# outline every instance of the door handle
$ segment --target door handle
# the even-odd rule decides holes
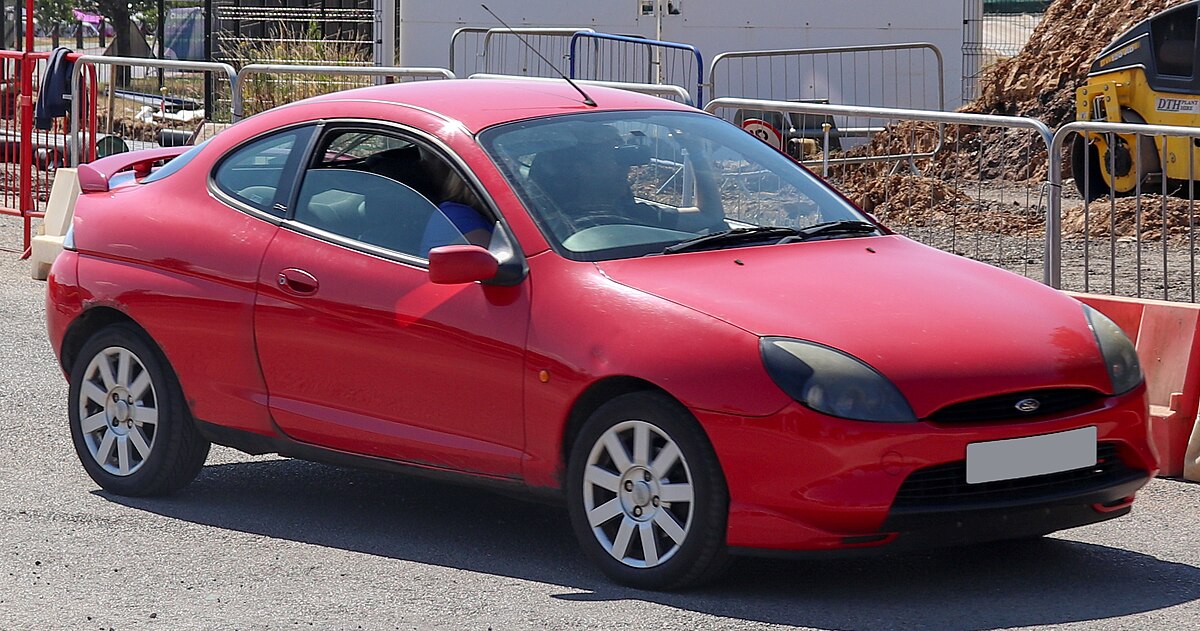
[[[276,280],[283,291],[297,295],[311,295],[316,293],[319,287],[319,283],[314,276],[303,270],[290,268],[280,271]]]

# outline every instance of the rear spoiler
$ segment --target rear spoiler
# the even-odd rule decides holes
[[[79,165],[77,173],[82,193],[108,192],[111,178],[121,172],[132,169],[137,177],[143,177],[149,174],[154,164],[162,161],[171,159],[193,148],[192,146],[177,146],[135,151],[116,154],[85,164]]]

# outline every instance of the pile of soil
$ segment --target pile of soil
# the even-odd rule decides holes
[[[157,119],[149,121],[142,120],[134,116],[134,109],[123,104],[110,112],[104,99],[97,103],[97,129],[99,133],[116,135],[128,141],[157,142],[160,129],[174,129],[192,131],[202,123],[198,120],[187,122],[163,119]]]
[[[1135,24],[1171,6],[1182,4],[1184,0],[1092,0],[1084,3],[1074,0],[1055,0],[1047,9],[1043,18],[1020,53],[1013,57],[1000,60],[985,69],[980,80],[980,96],[961,110],[971,112],[1034,117],[1055,128],[1074,119],[1074,95],[1076,88],[1085,83],[1088,69],[1102,48]]]
[[[958,208],[970,204],[971,200],[961,192],[953,189],[947,182],[936,178],[908,175],[890,175],[866,180],[850,185],[843,185],[842,190],[865,211],[871,213],[886,225],[921,226],[942,224]]]
[[[126,140],[153,142],[157,141],[159,131],[165,127],[157,121],[148,122],[136,119],[130,116],[115,117],[110,121],[106,118],[98,118],[97,128],[103,132],[116,135]]]
[[[1043,18],[1020,53],[1013,57],[1000,60],[985,69],[979,81],[980,97],[960,109],[965,112],[1032,117],[1055,129],[1075,119],[1075,90],[1086,83],[1088,70],[1100,51],[1116,37],[1141,21],[1185,0],[1096,0],[1085,2],[1070,0],[1056,0],[1048,8]],[[1039,153],[1031,162],[1023,163],[1019,154],[1009,149],[1000,160],[1016,168],[1005,176],[1015,179],[1023,177],[1045,177],[1047,172],[1044,152]],[[985,144],[992,143],[1003,131],[996,129],[982,129],[977,133]],[[1064,172],[1071,173],[1067,164]]]
[[[937,149],[940,136],[941,147],[934,157],[915,159],[912,164],[923,174],[949,180],[962,179],[979,180],[1005,179],[1014,181],[1045,180],[1045,144],[1034,130],[989,128],[952,125],[939,125],[926,122],[907,121],[888,126],[867,144],[848,151],[845,156],[922,155]],[[896,162],[878,162],[848,167],[844,177],[850,181],[878,177],[895,167]]]
[[[1113,202],[1106,197],[1086,205],[1081,204],[1063,210],[1062,226],[1064,235],[1082,237],[1086,234],[1094,238],[1107,238],[1130,239],[1139,237],[1143,240],[1156,241],[1161,238],[1163,231],[1163,197],[1159,195],[1142,194],[1140,207],[1136,198],[1116,198],[1114,214]],[[1193,231],[1193,227],[1200,226],[1200,200],[1194,202],[1184,199],[1167,196],[1166,201],[1166,218],[1168,240],[1186,239]],[[1138,225],[1139,209],[1141,221]],[[1115,230],[1113,221],[1115,215]]]
[[[1015,235],[1044,229],[1044,217],[1038,211],[966,196],[979,181],[1042,182],[1048,177],[1046,146],[1034,131],[958,126],[906,121],[889,125],[866,144],[838,157],[917,154],[930,152],[942,138],[942,149],[932,158],[913,160],[911,164],[884,161],[837,168],[831,175],[848,196],[887,223],[896,226],[935,226],[968,218],[972,227]],[[1038,118],[1052,129],[1074,120],[1074,90],[1085,83],[1088,68],[1103,47],[1134,24],[1184,0],[1095,0],[1091,2],[1055,0],[1019,55],[999,61],[985,69],[980,79],[981,96],[959,109],[964,112]],[[1143,197],[1142,239],[1159,239],[1162,231],[1161,197]],[[1116,237],[1137,237],[1135,200],[1118,200]],[[1168,200],[1168,236],[1179,235],[1189,228],[1189,215],[1186,200]],[[1094,236],[1109,235],[1109,203],[1103,200],[1092,204],[1088,231]],[[1083,205],[1065,212],[1064,232],[1083,235]],[[921,176],[894,174],[915,167]]]
[[[839,188],[853,201],[887,225],[894,228],[961,226],[969,225],[974,230],[982,230],[1013,235],[1037,233],[1044,230],[1044,215],[1040,209],[1029,210],[1021,203],[1011,200],[1005,201],[991,197],[980,200],[974,199],[957,185],[936,177],[902,174],[892,174],[859,181],[851,185],[839,184]]]
[[[1020,54],[998,61],[984,70],[979,80],[981,95],[958,110],[964,112],[1037,118],[1053,129],[1075,119],[1074,96],[1076,88],[1084,84],[1089,66],[1104,46],[1134,24],[1184,0],[1096,0],[1089,2],[1054,0]],[[1033,131],[945,126],[945,151],[926,163],[916,164],[927,175],[951,178],[955,176],[1022,181],[1047,178],[1047,158],[1043,144]],[[920,122],[902,122],[890,125],[867,145],[849,153],[867,155],[926,151],[937,142],[937,125]],[[880,166],[863,166],[860,178],[880,177]],[[1064,173],[1070,173],[1070,164],[1064,166]]]

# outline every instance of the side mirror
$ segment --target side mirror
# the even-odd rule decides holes
[[[490,280],[498,274],[499,262],[487,249],[474,245],[448,245],[434,248],[429,252],[429,271],[430,281],[436,284],[463,284]]]

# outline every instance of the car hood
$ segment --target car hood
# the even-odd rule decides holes
[[[1051,288],[1008,272],[928,247],[899,236],[881,236],[689,253],[597,263],[601,271],[611,280],[713,316],[759,336],[784,336],[819,342],[862,359],[894,382],[921,419],[945,405],[988,396],[1044,388],[1080,387],[1109,392],[1109,380],[1097,345],[1079,303]]]

